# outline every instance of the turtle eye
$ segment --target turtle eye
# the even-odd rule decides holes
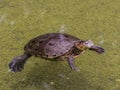
[[[85,44],[89,44],[89,42],[85,42]]]

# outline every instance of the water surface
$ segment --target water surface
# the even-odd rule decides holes
[[[0,59],[0,86],[1,90],[120,90],[120,0],[0,0]],[[51,62],[44,59],[31,57],[25,66],[25,68],[22,72],[18,73],[13,73],[9,72],[8,68],[8,64],[14,56],[21,55],[23,52],[23,47],[30,39],[39,35],[47,33],[51,33],[52,32],[58,32],[70,34],[74,36],[78,37],[82,39],[91,39],[96,44],[101,46],[105,48],[106,52],[104,54],[100,55],[96,53],[91,51],[87,51],[82,55],[76,59],[75,65],[81,70],[78,72],[73,71],[68,67],[67,62]]]

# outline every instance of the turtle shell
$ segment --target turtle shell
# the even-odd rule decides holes
[[[25,52],[30,54],[33,55],[40,57],[51,58],[55,58],[60,56],[70,51],[72,47],[73,47],[75,43],[80,41],[81,40],[77,38],[67,34],[55,33],[50,33],[42,35],[41,35],[35,38],[34,38],[27,43],[24,48]]]

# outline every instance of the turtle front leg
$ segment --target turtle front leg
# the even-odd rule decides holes
[[[9,69],[14,72],[18,72],[22,70],[24,67],[24,65],[27,60],[31,55],[27,54],[23,54],[23,55],[15,57],[9,64]]]
[[[105,51],[102,47],[98,46],[92,46],[88,49],[94,51],[95,51],[100,54],[101,54]]]
[[[72,57],[68,57],[67,61],[68,59],[68,63],[71,69],[77,71],[79,71],[79,69],[75,67],[74,62],[74,58]]]

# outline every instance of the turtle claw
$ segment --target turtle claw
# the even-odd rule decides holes
[[[76,67],[75,67],[74,63],[74,59],[71,57],[68,58],[68,63],[71,69],[75,71],[79,71],[80,70]]]
[[[24,66],[26,59],[25,60],[22,56],[18,56],[14,58],[9,64],[9,69],[14,72],[20,72],[23,68],[24,70]]]
[[[24,70],[24,65],[27,60],[31,55],[27,54],[23,54],[23,55],[15,57],[9,64],[9,69],[14,72],[20,72],[23,68]]]
[[[15,60],[11,61],[9,65],[10,71],[16,72],[20,72],[24,67],[24,63],[16,62],[18,61]]]
[[[98,48],[97,52],[100,54],[104,53],[105,50],[103,48],[99,47]]]
[[[71,66],[71,69],[75,71],[79,71],[78,72],[80,71],[79,68],[74,67],[76,66]]]
[[[91,49],[90,50],[96,51],[97,53],[101,54],[105,52],[105,49],[99,46],[93,46],[89,48]]]

